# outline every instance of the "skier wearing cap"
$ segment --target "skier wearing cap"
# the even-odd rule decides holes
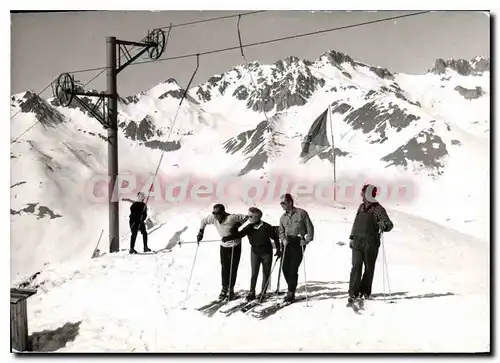
[[[293,199],[290,194],[281,195],[280,204],[285,212],[280,218],[279,233],[280,240],[283,246],[282,271],[288,286],[288,292],[283,301],[293,303],[295,299],[295,293],[298,281],[298,270],[303,258],[303,253],[307,244],[313,240],[314,236],[314,227],[307,212],[303,209],[295,207]]]
[[[144,252],[148,252],[152,251],[148,248],[147,241],[147,233],[145,223],[147,216],[147,207],[144,201],[145,197],[144,193],[140,192],[137,194],[138,200],[131,205],[130,209],[129,224],[131,232],[130,250],[130,254],[138,254],[134,247],[138,232],[140,231],[143,238]]]
[[[261,292],[257,297],[258,301],[262,301],[269,287],[269,281],[272,265],[273,241],[276,248],[275,256],[279,258],[281,254],[278,234],[276,228],[267,223],[262,220],[262,211],[254,206],[249,209],[249,224],[240,231],[228,236],[222,238],[223,242],[236,238],[242,238],[247,236],[251,246],[251,272],[250,290],[245,300],[250,301],[256,299],[255,291],[260,268],[261,264],[263,268],[263,275]]]
[[[372,284],[377,256],[381,244],[380,235],[383,232],[388,232],[392,230],[393,224],[383,206],[378,203],[375,199],[377,192],[377,188],[370,184],[365,184],[361,191],[362,203],[359,205],[349,238],[350,240],[349,246],[352,250],[352,266],[350,276],[348,304],[352,304],[356,298],[369,298],[371,294]],[[364,264],[364,273],[361,272]]]
[[[218,299],[227,299],[231,300],[235,297],[234,290],[241,253],[241,238],[232,238],[229,240],[221,241],[220,246],[221,277],[222,283],[222,289]],[[203,238],[205,227],[210,224],[214,224],[221,238],[234,234],[242,224],[246,222],[249,216],[242,214],[230,214],[226,212],[224,205],[220,204],[216,204],[213,208],[212,214],[202,219],[196,241],[200,242]]]

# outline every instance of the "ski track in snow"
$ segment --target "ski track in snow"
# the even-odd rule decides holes
[[[348,234],[350,225],[334,222],[353,215],[354,209],[312,211],[317,233],[315,240],[307,248],[305,258],[308,278],[309,308],[304,301],[288,306],[266,319],[259,321],[250,316],[239,313],[226,317],[219,313],[209,318],[194,310],[217,297],[220,287],[219,246],[208,242],[200,246],[185,310],[181,309],[185,294],[196,245],[175,246],[172,251],[149,255],[129,255],[125,252],[93,259],[75,273],[69,270],[43,272],[34,282],[44,281],[44,290],[29,300],[30,333],[58,328],[68,322],[82,322],[77,337],[58,351],[85,352],[105,351],[112,352],[294,352],[384,352],[485,351],[489,346],[488,247],[482,240],[475,240],[425,220],[416,220],[399,212],[390,212],[397,228],[384,237],[394,305],[383,301],[382,254],[378,258],[373,290],[377,300],[367,301],[362,316],[345,307],[350,265],[350,251],[347,246],[337,246],[336,242]],[[236,290],[248,288],[250,271],[248,241],[244,238]],[[151,248],[163,248],[177,227],[167,224],[151,236]],[[189,240],[196,234],[197,220],[180,238]],[[304,272],[300,265],[298,295],[304,295]],[[217,235],[213,227],[207,227],[205,239],[212,239]],[[265,208],[267,213],[277,219],[282,212],[277,209]],[[276,286],[277,268],[272,277],[272,289]],[[316,300],[322,293],[329,298]],[[281,287],[287,287],[282,276]]]

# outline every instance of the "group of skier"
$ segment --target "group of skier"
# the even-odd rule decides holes
[[[262,211],[255,207],[250,207],[247,214],[229,214],[221,203],[214,205],[210,215],[202,219],[197,236],[197,242],[202,242],[206,225],[214,225],[221,237],[220,248],[221,277],[222,289],[218,299],[235,299],[235,286],[241,254],[241,239],[247,237],[251,246],[251,273],[250,288],[245,300],[250,301],[257,299],[261,302],[265,297],[268,289],[273,261],[273,255],[280,260],[281,269],[288,287],[284,302],[293,304],[298,281],[298,273],[306,247],[314,238],[314,227],[307,211],[294,205],[293,197],[289,194],[283,194],[280,199],[280,204],[284,211],[278,226],[274,227],[262,220]],[[352,250],[352,265],[350,275],[348,304],[359,298],[365,299],[370,297],[375,266],[381,241],[381,233],[392,230],[393,224],[383,206],[376,200],[377,188],[367,183],[361,190],[362,201],[358,208],[349,237],[349,246]],[[145,251],[150,251],[147,245],[147,234],[145,224],[147,209],[144,199],[144,194],[139,193],[139,200],[131,205],[130,224],[131,231],[130,254],[137,253],[134,248],[138,232],[142,232]],[[261,264],[263,269],[263,277],[260,293],[256,296],[256,286]],[[239,229],[246,221],[250,222],[240,231]]]

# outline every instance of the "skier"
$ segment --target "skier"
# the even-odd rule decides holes
[[[312,241],[314,237],[314,227],[307,212],[303,209],[295,207],[293,199],[291,195],[287,193],[281,196],[281,200],[280,204],[285,212],[280,218],[279,233],[279,237],[283,246],[283,250],[282,271],[288,286],[288,291],[283,302],[292,303],[295,301],[295,292],[298,280],[298,270],[303,258],[303,251],[308,243]]]
[[[370,184],[365,184],[361,191],[362,202],[358,208],[349,239],[350,241],[349,245],[352,250],[352,266],[350,276],[348,305],[353,303],[356,298],[369,298],[371,294],[372,284],[377,256],[380,245],[380,233],[392,231],[393,225],[383,206],[378,203],[375,199],[377,192],[377,188]],[[364,264],[364,274],[361,273]]]
[[[227,299],[231,300],[235,297],[234,290],[241,253],[241,238],[235,238],[230,240],[221,241],[220,248],[221,275],[222,285],[222,289],[218,299]],[[202,219],[196,241],[200,242],[203,238],[205,226],[213,223],[218,231],[221,237],[229,236],[237,231],[240,226],[247,221],[248,216],[243,214],[230,214],[226,212],[224,205],[220,204],[214,205],[212,214]]]
[[[137,194],[138,200],[131,205],[130,209],[129,224],[131,232],[130,251],[129,249],[130,254],[137,254],[137,252],[134,248],[137,235],[139,230],[141,233],[143,238],[144,252],[148,252],[152,251],[148,248],[147,241],[147,233],[145,223],[147,216],[147,207],[145,202],[144,204],[145,197],[144,193],[140,192]]]
[[[273,245],[271,241],[272,239],[276,248],[275,256],[279,258],[281,255],[279,239],[276,229],[272,226],[262,220],[262,211],[252,206],[249,210],[249,224],[240,231],[238,231],[231,235],[222,238],[223,242],[236,238],[248,237],[251,248],[251,270],[252,272],[249,292],[246,298],[247,302],[256,299],[255,291],[261,263],[263,267],[263,275],[261,292],[257,297],[258,301],[262,301],[268,289],[268,283],[270,276],[272,264]]]

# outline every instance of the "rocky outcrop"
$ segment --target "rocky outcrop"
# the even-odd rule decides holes
[[[479,57],[470,61],[463,59],[457,59],[459,60],[452,59],[446,61],[442,59],[437,59],[434,68],[429,72],[436,74],[444,74],[448,68],[454,70],[459,74],[464,76],[475,75],[479,75],[486,71],[490,71],[490,60],[487,58],[483,58]]]
[[[440,136],[436,135],[433,127],[420,132],[414,137],[391,153],[383,157],[381,160],[389,164],[387,166],[396,165],[408,170],[410,162],[418,168],[430,170],[433,176],[440,176],[444,171],[444,158],[449,155],[446,146]]]
[[[21,112],[26,113],[33,113],[37,121],[41,124],[45,126],[53,127],[64,122],[65,120],[65,116],[53,107],[46,101],[41,98],[36,94],[28,90],[20,101],[19,105]]]
[[[413,122],[419,119],[419,117],[407,112],[394,103],[390,102],[386,105],[377,103],[377,101],[372,101],[365,104],[361,107],[352,111],[344,117],[344,122],[350,125],[355,130],[361,130],[363,133],[368,134],[372,132],[376,132],[380,135],[379,139],[370,141],[373,143],[382,143],[387,141],[386,130],[389,127],[393,128],[396,132],[399,132],[408,126]]]
[[[461,86],[458,86],[453,89],[456,91],[467,100],[470,100],[479,98],[485,94],[481,87],[477,87],[474,89],[468,89]]]
[[[263,169],[264,165],[269,159],[265,147],[267,135],[271,131],[266,121],[262,121],[253,129],[241,133],[236,136],[229,139],[223,143],[223,148],[227,153],[232,154],[239,152],[246,158],[247,163],[245,167],[240,171],[239,176],[244,175],[253,170],[258,170]]]
[[[138,124],[131,120],[125,127],[123,122],[120,126],[123,127],[125,136],[133,140],[146,141],[155,136],[155,127],[153,122],[150,116],[145,116]]]

